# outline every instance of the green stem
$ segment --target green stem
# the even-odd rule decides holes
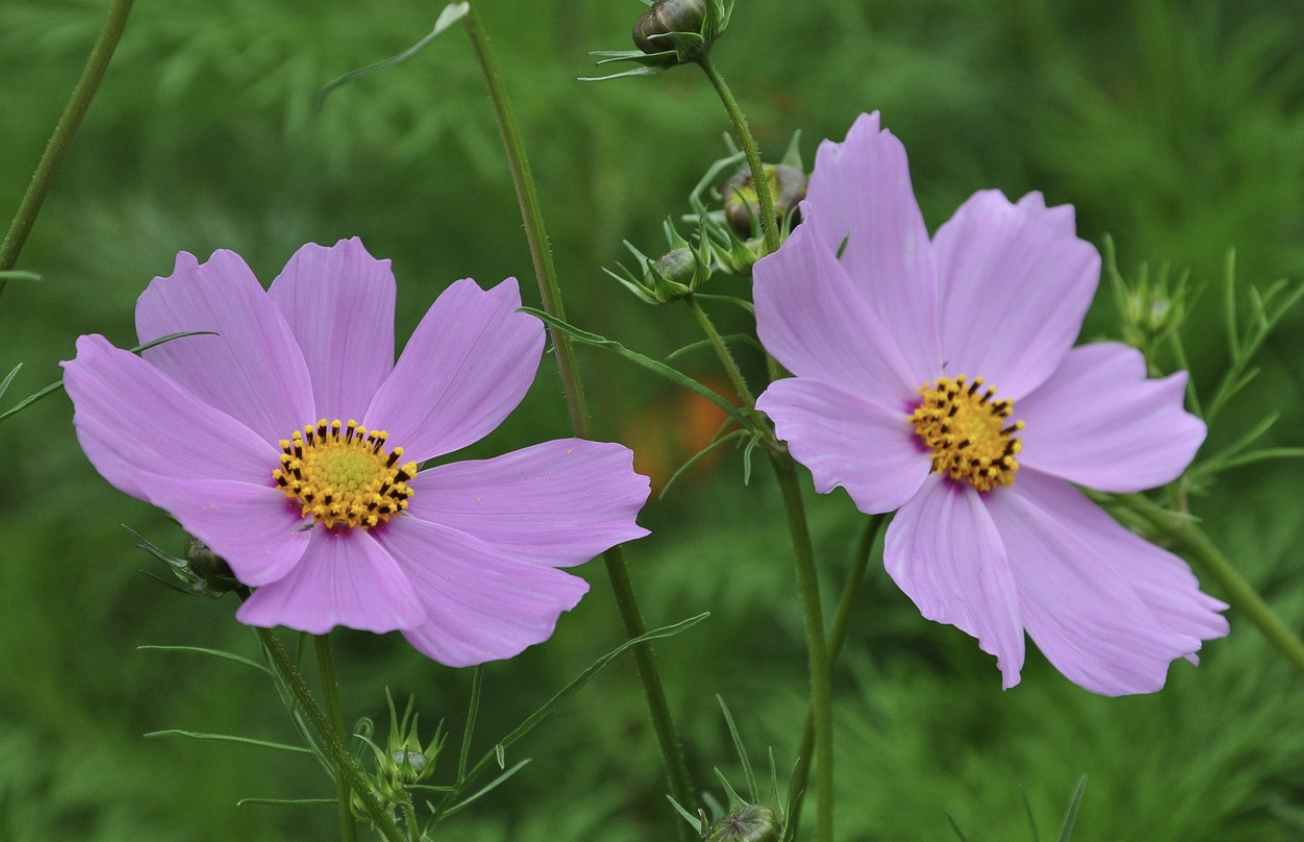
[[[319,674],[325,708],[325,714],[335,740],[345,743],[344,724],[334,669],[332,652],[328,634],[314,635]],[[357,830],[351,806],[351,787],[345,774],[337,768],[336,782],[339,816],[342,842],[357,842]]]
[[[1304,674],[1304,642],[1283,623],[1256,591],[1227,560],[1193,521],[1183,515],[1179,515],[1158,506],[1142,495],[1128,494],[1117,498],[1151,525],[1157,528],[1219,584],[1227,601],[1248,617],[1275,648],[1300,672]]]
[[[415,808],[410,797],[402,804],[405,820],[408,826],[409,842],[421,842],[420,829],[419,822]]]
[[[874,543],[885,519],[884,515],[875,515],[870,517],[852,558],[852,564],[847,576],[828,641],[829,670],[831,674],[836,664],[846,637],[848,624],[855,605],[855,601],[864,578]],[[789,787],[789,802],[805,788],[815,739],[814,722],[814,710],[808,712],[796,763]]]
[[[518,124],[489,39],[478,14],[476,3],[472,3],[463,21],[485,79],[506,150],[545,311],[559,320],[565,320],[561,291],[549,249],[545,224]],[[671,796],[692,812],[698,804],[651,645],[647,644],[634,648],[635,660],[666,771]],[[577,437],[590,438],[590,427],[581,378],[570,337],[562,331],[549,328],[573,428]],[[636,638],[647,631],[624,559],[622,547],[613,547],[602,555],[627,636]],[[686,823],[676,822],[683,839],[691,839]]]
[[[742,374],[725,342],[695,296],[689,294],[684,299],[713,347],[743,405],[749,409],[755,408],[755,400]]]
[[[489,37],[478,14],[476,3],[472,3],[463,21],[480,65],[493,106],[506,151],[545,312],[562,321],[566,321],[560,288],[549,245],[543,215],[522,137]],[[551,338],[558,364],[573,428],[578,436],[588,438],[590,422],[573,346],[569,336],[562,331],[550,328]]]
[[[724,80],[718,71],[708,53],[698,62],[715,88],[735,128],[750,168],[757,197],[767,254],[772,254],[778,250],[780,243],[773,202],[757,145],[750,131],[745,117]]]
[[[812,546],[794,463],[786,449],[774,448],[771,453],[783,497],[793,543],[804,617],[811,677],[811,713],[814,725],[814,754],[818,756],[816,772],[817,820],[817,839],[821,842],[832,842],[834,810],[833,775],[834,766],[831,697],[831,669],[824,629],[818,582]],[[773,201],[758,149],[744,115],[708,53],[698,62],[713,85],[736,131],[750,168],[757,197],[767,253],[772,254],[778,250],[780,242]],[[772,378],[779,372],[778,363],[771,358],[767,362]]]
[[[94,96],[124,29],[133,0],[112,0],[107,19],[93,48],[80,78],[45,150],[17,212],[0,247],[0,271],[12,270],[69,146]],[[0,277],[0,294],[4,289],[6,281]]]
[[[364,774],[339,738],[280,642],[269,629],[256,626],[255,630],[274,667],[304,712],[314,730],[325,745],[337,774],[345,776],[353,792],[361,802],[370,820],[388,842],[405,842],[404,836],[368,784]]]
[[[793,545],[807,641],[811,688],[810,710],[814,721],[815,754],[816,759],[817,835],[818,842],[832,842],[834,809],[833,776],[834,760],[833,749],[830,662],[824,628],[818,578],[809,530],[794,462],[785,450],[774,449],[770,451],[782,494]]]

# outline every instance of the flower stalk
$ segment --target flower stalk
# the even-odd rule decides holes
[[[814,726],[814,752],[816,756],[817,838],[821,842],[831,842],[833,835],[834,800],[833,795],[833,754],[830,663],[820,598],[818,578],[810,535],[794,461],[785,450],[776,448],[769,451],[780,487],[792,540],[802,606],[810,674],[811,692],[810,710]]]
[[[0,272],[11,270],[15,264],[70,144],[97,90],[122,34],[133,0],[113,0],[105,23],[91,52],[81,76],[39,162],[32,179],[0,247]],[[0,294],[4,289],[7,281],[0,276]]]
[[[558,279],[548,244],[545,223],[520,130],[487,33],[480,18],[476,3],[472,3],[463,21],[489,91],[514,182],[544,310],[553,317],[565,321],[565,313]],[[634,655],[673,798],[691,809],[698,803],[651,646],[636,646]],[[550,326],[551,336],[574,433],[584,439],[591,435],[583,387],[570,337],[565,333]],[[643,635],[647,630],[619,544],[602,554],[626,633],[631,638]],[[684,825],[679,825],[682,838],[690,838]]]
[[[696,297],[689,293],[684,299],[711,344],[739,398],[750,413],[754,412],[755,399],[730,351]]]
[[[333,661],[333,656],[328,634],[314,635],[315,647],[326,717],[335,739],[342,744],[345,740],[344,725]],[[357,842],[357,830],[351,807],[351,787],[345,774],[337,767],[336,782],[339,816],[342,842]]]
[[[835,666],[845,640],[856,597],[863,582],[872,548],[886,518],[882,515],[870,516],[853,555],[851,568],[847,575],[827,643],[830,676]],[[806,786],[815,739],[813,706],[807,716],[795,766],[789,787],[789,802],[793,801]],[[790,821],[798,821],[795,815]]]
[[[698,61],[717,93],[734,126],[751,171],[756,191],[767,254],[772,254],[779,249],[780,237],[775,215],[773,199],[768,188],[768,181],[757,145],[751,133],[744,115],[719,71],[708,53]]]
[[[819,757],[816,769],[817,839],[821,842],[832,842],[834,816],[831,672],[814,554],[794,462],[786,448],[779,446],[769,450],[782,495],[794,551],[807,643],[811,685],[811,715],[813,720],[814,752]],[[767,255],[778,252],[780,237],[768,181],[757,145],[742,111],[708,53],[697,60],[714,87],[734,126],[752,174]],[[775,360],[767,354],[767,365],[772,378],[780,373]],[[733,362],[726,349],[720,358],[728,370]],[[740,397],[751,394],[740,390]],[[749,409],[755,401],[748,399]]]
[[[313,728],[326,747],[338,777],[344,778],[361,803],[368,817],[386,842],[405,842],[403,835],[366,780],[365,775],[348,752],[342,739],[332,726],[278,639],[268,628],[256,626],[255,630],[274,667],[304,712]]]

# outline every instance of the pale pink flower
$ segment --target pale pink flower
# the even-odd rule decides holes
[[[236,613],[243,623],[323,633],[338,625],[378,632],[400,630],[419,651],[445,664],[459,666],[510,657],[551,635],[560,612],[573,608],[588,584],[556,568],[578,565],[615,544],[647,534],[634,520],[649,492],[648,479],[633,473],[631,452],[619,445],[571,439],[546,442],[490,459],[449,463],[417,472],[418,463],[464,448],[494,430],[525,396],[540,362],[545,332],[537,318],[521,313],[518,284],[511,278],[486,291],[469,278],[452,284],[434,303],[394,363],[395,282],[387,260],[374,260],[355,237],[328,248],[310,244],[298,251],[266,291],[237,254],[218,250],[204,265],[182,252],[171,277],[156,278],[137,302],[137,332],[142,343],[185,330],[217,333],[175,339],[134,356],[95,334],[79,338],[76,359],[63,364],[78,437],[90,461],[115,487],[164,509],[229,563],[237,578],[255,591]]]
[[[1227,633],[1224,604],[1201,593],[1187,563],[1119,526],[1073,486],[1081,485],[1109,492],[1136,492],[1179,477],[1205,438],[1205,424],[1182,409],[1186,373],[1150,381],[1140,352],[1115,342],[1072,347],[1099,281],[1098,251],[1076,236],[1071,206],[1048,208],[1036,192],[1013,204],[998,191],[977,192],[930,238],[913,194],[904,149],[873,114],[859,117],[844,143],[825,142],[819,149],[800,225],[779,251],[755,265],[755,311],[763,344],[795,377],[775,381],[758,401],[797,460],[810,469],[820,493],[841,485],[867,514],[898,510],[885,538],[886,569],[927,618],[961,628],[997,659],[1005,688],[1019,683],[1026,632],[1065,676],[1093,692],[1116,695],[1161,689],[1170,662]]]

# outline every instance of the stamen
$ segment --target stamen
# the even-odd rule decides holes
[[[285,490],[286,496],[300,504],[302,518],[312,516],[314,522],[299,528],[309,528],[317,522],[328,528],[375,528],[407,508],[414,491],[405,484],[418,472],[416,463],[399,464],[404,449],[399,446],[389,453],[383,448],[388,437],[386,431],[372,431],[350,419],[346,425],[339,419],[329,421],[324,418],[278,443],[282,451],[277,469],[271,473],[276,485]]]
[[[989,491],[997,485],[1010,486],[1019,467],[1014,457],[1021,451],[1021,443],[1014,435],[1025,428],[1024,422],[1003,423],[1013,413],[1013,400],[992,401],[997,389],[990,387],[980,392],[986,381],[979,376],[970,383],[965,375],[954,378],[941,377],[934,384],[926,383],[919,388],[923,400],[909,417],[916,433],[932,451],[932,471],[946,474],[951,480],[967,482],[979,491]]]

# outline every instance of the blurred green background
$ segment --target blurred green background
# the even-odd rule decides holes
[[[1077,207],[1080,233],[1095,243],[1112,234],[1125,272],[1168,263],[1204,291],[1185,333],[1196,387],[1207,397],[1228,363],[1219,300],[1228,249],[1246,285],[1304,273],[1304,13],[1294,0],[1055,0],[741,0],[716,54],[766,151],[777,158],[796,129],[808,164],[820,137],[842,138],[857,113],[877,109],[910,151],[913,180],[931,228],[977,188],[999,187],[1013,198],[1034,189]],[[399,336],[406,336],[435,295],[456,278],[521,276],[528,304],[538,302],[521,225],[489,105],[463,33],[455,28],[412,61],[338,90],[315,112],[316,90],[338,75],[402,51],[431,29],[439,3],[139,0],[113,63],[18,265],[44,275],[44,283],[11,282],[0,300],[0,372],[25,363],[2,407],[56,379],[78,333],[95,332],[131,346],[133,302],[153,276],[170,274],[176,251],[237,250],[267,283],[299,245],[360,235],[374,256],[392,258],[399,283]],[[176,727],[294,741],[273,689],[230,663],[136,649],[143,644],[213,646],[255,656],[255,637],[233,620],[234,602],[183,598],[136,571],[164,572],[117,524],[179,552],[184,538],[163,514],[108,487],[77,449],[67,399],[59,394],[4,423],[0,466],[0,841],[254,842],[334,838],[332,809],[234,806],[243,797],[329,797],[332,785],[310,759],[224,744],[142,739],[143,733]],[[1053,837],[1078,776],[1089,777],[1075,840],[1297,840],[1304,837],[1304,684],[1234,611],[1230,638],[1206,645],[1199,670],[1179,661],[1160,695],[1108,701],[1074,687],[1032,651],[1021,686],[1003,693],[993,661],[960,631],[924,621],[874,562],[836,681],[840,836],[843,840],[953,839],[948,813],[973,841],[1031,839],[1021,787],[1045,837]],[[657,254],[661,219],[684,211],[687,192],[723,149],[724,115],[695,69],[590,85],[590,50],[624,49],[641,6],[631,0],[487,0],[482,5],[529,144],[572,321],[657,357],[696,339],[686,308],[642,306],[600,271],[626,258],[623,237]],[[737,452],[698,467],[640,517],[654,534],[630,547],[629,562],[651,626],[711,610],[708,622],[657,647],[697,782],[716,791],[713,765],[742,782],[715,695],[730,703],[755,761],[772,745],[785,781],[805,709],[804,641],[780,509],[765,465],[745,487]],[[508,755],[535,761],[509,783],[440,828],[446,840],[644,840],[673,838],[660,767],[631,662],[620,660]],[[0,218],[13,213],[104,17],[104,0],[3,0],[0,4]],[[1228,473],[1192,506],[1215,540],[1296,631],[1304,627],[1298,463],[1268,463]],[[595,563],[580,570],[594,588],[548,643],[486,670],[477,754],[622,638],[603,569]],[[636,447],[642,468],[662,482],[714,423],[682,395],[612,357],[581,349],[597,434]],[[340,630],[335,636],[347,719],[384,716],[384,689],[416,697],[427,730],[442,719],[459,742],[470,676],[421,659],[399,638]],[[1210,433],[1212,453],[1270,411],[1283,415],[1267,442],[1298,445],[1304,414],[1302,314],[1294,314],[1264,349],[1257,380]],[[473,454],[490,453],[570,433],[551,356],[527,402]],[[840,491],[810,502],[828,603],[832,603],[864,520]],[[1105,288],[1083,337],[1115,336],[1117,317]],[[720,379],[705,354],[680,361],[695,376]],[[721,279],[717,291],[746,292],[743,280]]]

